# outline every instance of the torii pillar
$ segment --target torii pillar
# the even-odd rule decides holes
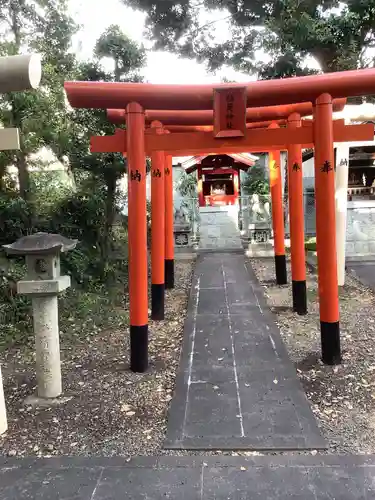
[[[146,163],[144,131],[145,127],[144,109],[137,102],[132,102],[127,105],[127,147],[128,169],[128,205],[129,209],[128,226],[129,268],[130,349],[130,367],[133,372],[145,372],[148,367],[148,271],[147,248],[147,220],[146,197]]]
[[[164,320],[165,298],[165,154],[161,151],[156,151],[151,154],[151,278],[152,282],[151,287],[151,316],[153,320]],[[152,121],[151,126],[155,134],[163,134],[163,129],[162,123],[157,121]]]
[[[279,285],[283,285],[287,284],[287,272],[285,250],[285,241],[284,218],[282,188],[282,181],[280,167],[280,150],[273,150],[269,152],[269,170],[270,186],[273,230],[274,240],[274,249],[275,267],[276,283]],[[268,128],[279,128],[278,123],[272,122]]]
[[[30,55],[18,55],[14,56],[0,57],[0,94],[11,92],[22,91],[38,88],[40,82],[42,70],[40,56],[36,54]],[[7,129],[0,129],[0,151],[15,150],[20,150],[19,130],[16,128],[9,128]],[[1,371],[0,365],[0,435],[7,431],[7,418]]]
[[[314,117],[315,176],[316,222],[316,230],[319,300],[322,359],[325,364],[333,365],[341,363],[340,329],[339,322],[339,304],[337,270],[336,238],[335,203],[334,154],[333,144],[332,99],[330,94],[324,93],[315,100]]]
[[[303,315],[307,313],[306,274],[304,231],[304,214],[303,191],[302,162],[302,151],[301,146],[297,144],[289,145],[287,162],[288,174],[288,186],[290,229],[291,251],[292,289],[293,310],[298,314]],[[288,117],[288,128],[292,133],[301,126],[300,114],[294,113]]]

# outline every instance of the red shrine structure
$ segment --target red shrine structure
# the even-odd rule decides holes
[[[246,171],[255,164],[257,158],[250,154],[244,153],[219,155],[215,154],[210,154],[203,156],[195,156],[185,161],[181,165],[188,174],[196,172],[198,197],[200,207],[211,206],[216,206],[237,205],[239,201],[240,191],[240,170]]]
[[[275,246],[275,272],[286,283],[286,265],[282,190],[280,170],[280,150],[288,150],[288,195],[291,242],[292,286],[293,310],[299,314],[307,314],[306,272],[303,203],[302,149],[314,148],[315,160],[314,166],[320,325],[322,357],[323,363],[333,365],[341,362],[338,283],[337,278],[335,179],[334,142],[374,141],[374,128],[372,124],[346,126],[344,120],[333,120],[334,99],[367,95],[373,95],[375,86],[375,68],[238,84],[200,85],[169,85],[115,82],[65,82],[64,86],[71,107],[125,111],[126,130],[117,128],[114,135],[92,137],[91,152],[121,152],[128,158],[129,209],[128,231],[129,237],[130,367],[134,372],[146,372],[148,365],[148,267],[146,181],[146,155],[151,157],[154,192],[158,196],[152,198],[152,310],[160,309],[160,319],[164,318],[164,290],[174,286],[173,197],[172,156],[205,155],[202,160],[214,153],[224,157],[235,154],[268,151],[271,159],[269,163]],[[283,128],[271,123],[267,129],[247,128],[248,108],[260,107],[288,105],[307,102],[314,119],[305,124],[301,118],[301,110],[287,108],[287,126]],[[160,114],[149,131],[146,127],[146,110],[168,113],[193,113],[193,127],[201,113],[209,112],[211,131],[173,132],[165,128]],[[215,174],[216,168],[211,163],[210,168]],[[186,115],[181,125],[187,126]],[[280,110],[274,120],[280,118]]]

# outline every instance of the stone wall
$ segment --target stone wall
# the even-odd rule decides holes
[[[348,201],[346,238],[346,256],[348,259],[375,255],[375,200]]]

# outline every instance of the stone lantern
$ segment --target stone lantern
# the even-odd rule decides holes
[[[37,395],[41,398],[57,398],[62,392],[61,370],[59,340],[58,309],[58,294],[70,286],[70,276],[60,275],[60,254],[75,249],[77,241],[66,238],[58,234],[40,233],[24,236],[12,244],[3,246],[8,254],[26,256],[27,274],[25,279],[17,283],[17,293],[30,296],[32,304],[35,340],[36,356]]]
[[[11,92],[24,91],[38,88],[42,74],[41,56],[37,54],[24,54],[19,55],[0,57],[0,94]],[[20,146],[19,130],[16,128],[0,128],[0,151],[19,150]],[[1,372],[0,366],[0,434],[4,433],[7,429],[7,419]]]

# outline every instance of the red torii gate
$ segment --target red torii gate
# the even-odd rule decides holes
[[[153,121],[160,121],[163,125],[169,129],[169,126],[209,126],[213,124],[213,109],[201,110],[175,110],[171,109],[167,110],[162,109],[158,110],[151,109],[145,111],[145,119],[147,124]],[[256,108],[246,108],[246,121],[248,124],[254,122],[274,121],[280,119],[286,119],[293,113],[298,113],[301,117],[313,115],[313,106],[311,102],[303,102],[294,104],[271,106],[264,106]],[[123,109],[107,109],[107,116],[109,121],[115,124],[124,124],[126,119],[126,111]],[[333,112],[342,111],[346,104],[346,98],[333,99]]]
[[[302,171],[300,167],[291,177],[291,188],[288,194],[289,198],[291,234],[292,292],[294,311],[300,314],[307,314],[306,275],[305,264],[304,228],[303,183]],[[270,187],[272,203],[272,219],[274,238],[276,284],[282,285],[287,283],[287,277],[285,251],[283,200],[282,199],[282,180],[280,174],[280,150],[271,150],[269,159],[270,175]],[[247,108],[246,113],[246,119],[275,118],[271,120],[253,122],[247,121],[246,128],[278,128],[278,125],[284,125],[290,120],[289,126],[294,127],[303,126],[312,127],[312,121],[300,121],[301,115],[311,115],[313,111],[312,103],[299,103],[282,106],[271,106],[260,108]],[[171,132],[213,131],[213,125],[207,125],[213,118],[213,110],[195,111],[153,110],[145,112],[146,121],[157,117],[169,125],[165,127]],[[174,285],[169,276],[171,272],[170,260],[173,260],[173,229],[169,223],[166,233],[167,250],[166,267],[166,280],[167,288]],[[302,165],[301,146],[290,146],[288,153],[289,171],[296,163]],[[124,124],[126,119],[126,110],[113,110],[107,110],[107,117],[114,124]],[[152,319],[159,319],[160,313],[152,292]],[[333,110],[342,110],[346,103],[346,99],[335,99],[333,103]],[[338,120],[333,123],[335,128],[339,132],[341,125],[345,125],[344,120]],[[167,203],[166,212],[167,221],[171,218],[169,207]],[[152,289],[157,293],[153,274],[152,279]],[[96,138],[93,145],[93,150],[101,141]],[[152,185],[158,181],[152,177]],[[179,125],[185,121],[190,125]],[[159,251],[162,251],[160,244],[155,242],[159,247]],[[152,219],[157,218],[156,214],[152,214]],[[152,255],[156,255],[157,251],[153,251]],[[193,126],[192,123],[200,123]]]
[[[244,137],[228,138],[214,138],[212,132],[199,132],[195,131],[167,134],[157,136],[150,130],[144,129],[145,154],[149,156],[155,151],[163,151],[170,156],[185,156],[195,154],[207,154],[217,150],[219,155],[226,151],[241,153],[245,151],[252,152],[267,151],[271,149],[282,150],[287,150],[290,144],[300,144],[302,148],[314,148],[314,133],[313,120],[305,121],[304,125],[295,130],[292,138],[288,128],[270,129],[246,129],[247,132]],[[344,120],[331,120],[335,142],[361,141],[372,129],[371,124],[351,125],[345,125]],[[117,128],[113,136],[97,136],[91,144],[91,152],[112,152],[122,144],[125,150],[123,154],[128,155],[124,145],[128,142],[129,128],[127,123],[127,130]]]
[[[97,139],[96,150],[127,152],[129,167],[129,227],[130,265],[130,289],[131,299],[130,312],[131,368],[136,371],[145,371],[147,367],[148,323],[147,292],[146,203],[145,180],[145,155],[164,150],[168,156],[177,153],[181,155],[216,151],[235,152],[286,149],[294,145],[308,147],[315,146],[315,172],[319,295],[320,299],[320,323],[323,361],[331,365],[341,361],[335,232],[334,169],[333,141],[362,140],[373,140],[373,125],[347,126],[332,121],[332,97],[338,98],[371,94],[375,84],[375,69],[279,80],[252,82],[248,86],[229,84],[214,87],[210,85],[192,86],[86,82],[66,82],[65,87],[70,104],[75,107],[114,109],[126,109],[127,132],[121,130],[111,137]],[[221,129],[229,135],[224,138],[212,137],[212,133],[203,132],[160,134],[145,134],[145,116],[143,108],[184,110],[211,109],[218,93],[239,97],[235,103],[239,113],[234,119],[238,129],[233,136],[232,123]],[[273,105],[286,104],[295,101],[313,101],[314,122],[312,127],[295,127],[292,135],[288,129],[246,130],[246,105]],[[215,111],[221,118],[223,110],[215,107]],[[244,130],[240,128],[242,114]]]
[[[166,145],[160,146],[160,135],[158,136],[159,144],[153,145],[155,137],[152,130],[145,130],[146,148],[150,148],[150,156],[154,154],[153,148],[164,147],[164,151],[168,153],[168,157],[202,153],[203,145],[210,140],[213,146],[207,146],[203,153],[210,153],[214,151],[219,154],[248,151],[256,152],[263,151],[271,151],[271,160],[276,165],[280,165],[280,150],[284,149],[288,150],[288,176],[291,188],[288,190],[290,211],[291,257],[293,310],[299,314],[307,314],[307,306],[304,233],[303,183],[302,168],[302,147],[314,147],[313,121],[301,121],[298,112],[289,116],[287,128],[279,129],[276,121],[267,129],[256,129],[249,131],[243,140],[246,144],[250,141],[253,146],[237,146],[243,138],[229,139],[213,139],[212,132],[196,132],[197,127],[189,126],[187,133],[177,133],[164,137]],[[275,237],[275,259],[276,279],[278,284],[286,284],[286,266],[284,236],[284,226],[281,191],[282,180],[279,173],[272,168],[271,173],[272,180],[273,226]],[[165,206],[166,219],[165,258],[165,278],[166,288],[173,288],[173,228],[172,185],[169,175],[171,167],[166,169],[166,181],[168,185],[165,192],[169,199]],[[333,121],[334,142],[346,142],[350,140],[361,140],[365,137],[374,137],[372,124],[356,125],[345,125],[344,119]],[[126,142],[126,130],[116,129],[115,135],[93,137],[91,143],[91,152],[108,152],[119,151]],[[201,140],[201,149],[186,149],[190,142]],[[312,143],[303,144],[303,137]],[[258,125],[267,125],[268,122],[259,122]],[[293,135],[289,132],[293,127]],[[157,182],[153,175],[152,181]],[[278,144],[278,139],[284,143]],[[173,147],[173,152],[167,149]],[[153,320],[158,317],[153,315]]]
[[[246,89],[247,99],[247,107],[280,105],[294,103],[315,102],[320,95],[327,93],[333,98],[344,98],[351,96],[372,95],[374,90],[374,69],[365,69],[316,75],[304,77],[296,77],[277,80],[267,80],[252,82],[245,84],[224,84],[214,85],[208,84],[198,85],[149,84],[110,82],[66,82],[65,87],[70,103],[73,107],[109,109],[124,109],[130,102],[138,102],[145,110],[213,110],[213,89]]]

